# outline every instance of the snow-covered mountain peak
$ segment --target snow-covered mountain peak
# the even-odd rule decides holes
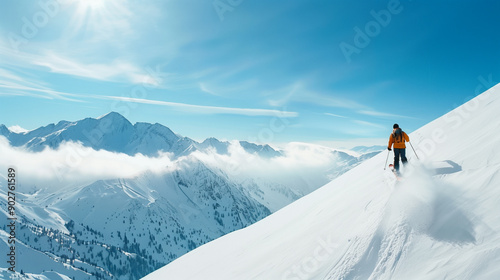
[[[115,112],[111,112],[107,114],[96,119],[101,127],[105,127],[110,130],[123,128],[127,126],[127,129],[132,129],[133,125],[130,122],[130,121],[120,114]]]
[[[125,121],[128,122],[128,121],[124,116],[119,113],[112,111],[108,113],[97,118],[98,120],[105,119],[111,120],[115,122]]]
[[[228,154],[228,150],[230,143],[228,142],[223,142],[213,137],[211,137],[206,139],[201,143],[197,146],[202,150],[204,150],[212,148],[215,149],[216,152],[220,154]]]
[[[87,118],[75,122],[61,121],[56,124],[50,124],[22,134],[9,131],[5,126],[0,127],[0,135],[6,136],[12,146],[24,146],[35,151],[41,151],[46,147],[57,148],[62,142],[67,141],[79,142],[83,145],[98,150],[104,150],[132,155],[139,153],[148,156],[157,156],[160,151],[172,153],[175,157],[186,155],[198,150],[214,149],[218,154],[227,154],[230,143],[220,141],[215,138],[208,138],[203,143],[199,143],[187,137],[180,136],[165,126],[158,123],[153,124],[141,122],[132,125],[125,117],[118,113],[112,112],[95,119]],[[255,153],[261,156],[268,157],[279,156],[280,152],[276,151],[268,145],[258,145],[241,140],[240,145],[249,153]]]
[[[267,144],[261,145],[259,145],[245,141],[239,141],[240,144],[245,150],[246,151],[250,153],[255,153],[262,157],[267,157],[269,158],[279,156],[282,154],[280,152],[275,150]]]
[[[146,134],[151,133],[159,135],[161,135],[170,141],[178,140],[183,137],[175,133],[169,128],[165,126],[158,123],[153,124],[141,122],[137,122],[134,126],[137,130],[139,133]]]
[[[213,137],[210,137],[206,139],[202,142],[202,144],[206,143],[207,144],[218,143],[216,144],[223,143],[217,139]]]

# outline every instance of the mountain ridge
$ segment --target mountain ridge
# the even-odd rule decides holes
[[[159,151],[169,152],[177,157],[189,154],[197,150],[205,150],[209,148],[227,152],[230,142],[223,142],[211,137],[200,143],[187,137],[180,136],[167,127],[158,123],[152,124],[143,122],[131,123],[123,116],[115,111],[96,118],[87,118],[77,121],[60,121],[56,124],[52,123],[24,133],[16,133],[9,130],[4,125],[0,126],[0,134],[6,137],[13,147],[25,146],[32,151],[40,151],[47,147],[55,149],[64,141],[70,141],[79,142],[83,145],[97,150],[101,149],[133,155],[140,153],[147,156],[157,156]],[[281,155],[280,151],[274,149],[268,145],[261,145],[240,141],[246,151],[261,156],[272,157]]]

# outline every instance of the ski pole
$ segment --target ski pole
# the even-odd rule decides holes
[[[384,167],[384,170],[386,170],[386,165],[387,167],[388,158],[390,153],[389,149],[388,152],[386,160]]]
[[[419,158],[416,152],[415,153],[415,148],[414,150],[413,146],[409,140],[410,146],[411,144],[412,149],[414,152],[417,158],[418,160]]]

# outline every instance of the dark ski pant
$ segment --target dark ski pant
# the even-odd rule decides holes
[[[405,155],[405,149],[400,149],[394,148],[394,156],[395,154],[394,161],[394,166],[395,170],[399,171],[399,161],[400,157],[403,164],[405,164],[407,163],[407,159]]]

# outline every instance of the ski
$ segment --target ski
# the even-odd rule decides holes
[[[394,167],[394,165],[393,164],[389,164],[389,168],[395,176],[398,181],[404,180],[403,179],[398,173]]]

